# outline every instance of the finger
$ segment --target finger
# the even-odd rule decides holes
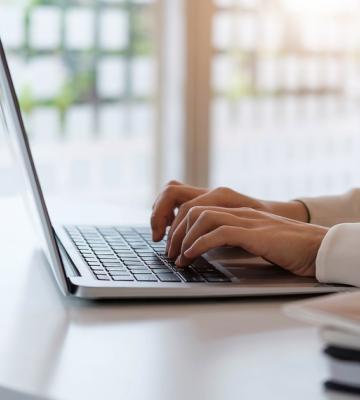
[[[183,219],[187,216],[187,214],[192,207],[203,206],[217,206],[220,199],[216,195],[216,191],[210,191],[212,192],[207,192],[200,195],[180,207],[178,213],[175,218],[172,224],[168,234],[168,241],[171,242],[172,236],[174,232]]]
[[[210,250],[216,248],[226,246],[235,246],[240,247],[249,252],[249,244],[251,243],[253,235],[253,231],[245,228],[230,226],[222,226],[202,236],[200,236],[184,254],[189,264],[195,259]]]
[[[167,254],[170,259],[174,259],[177,258],[180,253],[182,241],[186,234],[187,228],[187,218],[184,218],[173,233],[171,238],[167,240],[167,245],[166,250]]]
[[[190,208],[186,215],[175,229],[173,233],[169,232],[166,250],[169,258],[176,259],[184,251],[181,251],[184,238],[190,230],[193,225],[195,224],[202,213],[208,211],[212,211],[220,213],[225,213],[231,215],[231,218],[227,219],[225,224],[231,225],[230,221],[233,216],[240,216],[246,218],[256,218],[260,217],[260,213],[255,210],[246,208],[229,208],[214,206],[197,206]]]
[[[185,185],[181,182],[176,180],[172,180],[168,182],[164,187],[165,188],[169,186],[174,186]],[[158,201],[159,200],[162,193],[160,193],[156,198],[152,206],[152,209],[154,209]]]
[[[195,206],[189,209],[187,214],[185,219],[184,217],[171,235],[169,234],[167,242],[167,251],[168,257],[173,259],[177,258],[180,253],[182,242],[187,232],[202,212],[208,209],[215,209],[216,207]]]
[[[176,261],[177,265],[180,266],[186,264],[186,258],[185,254],[186,250],[190,248],[195,241],[200,237],[222,226],[231,226],[251,229],[255,227],[258,222],[252,219],[238,217],[228,213],[207,210],[203,212],[188,231],[182,243],[180,255]]]
[[[188,186],[184,185],[171,185],[166,187],[159,197],[154,207],[151,218],[151,226],[153,234],[153,240],[158,241],[162,239],[165,233],[166,227],[170,225],[173,221],[175,216],[174,211],[178,206],[187,201],[193,197],[194,189]]]

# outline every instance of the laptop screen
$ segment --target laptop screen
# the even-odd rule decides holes
[[[16,166],[21,167],[23,178],[23,193],[30,210],[30,214],[41,240],[42,247],[46,254],[54,273],[56,279],[64,292],[68,292],[68,285],[55,236],[44,199],[40,184],[34,164],[19,105],[7,62],[5,52],[0,39],[0,128],[4,137],[8,138],[15,157]]]

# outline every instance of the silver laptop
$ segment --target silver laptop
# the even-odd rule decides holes
[[[212,252],[197,260],[186,269],[177,269],[172,261],[165,256],[165,240],[158,243],[152,242],[150,228],[138,228],[123,226],[53,226],[46,205],[32,156],[22,117],[3,46],[0,40],[0,126],[12,142],[18,161],[24,172],[24,191],[31,206],[32,217],[37,223],[41,238],[41,243],[58,285],[64,294],[89,299],[114,298],[182,298],[248,296],[337,292],[350,287],[320,284],[313,279],[297,277],[277,267],[234,249],[222,249]]]

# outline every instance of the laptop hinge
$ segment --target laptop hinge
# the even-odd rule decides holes
[[[73,262],[67,252],[63,245],[57,236],[56,235],[56,240],[58,245],[61,258],[65,270],[66,276],[67,278],[74,277],[80,277],[81,275]],[[72,283],[70,279],[67,279],[70,293],[74,293],[75,289],[75,287]]]

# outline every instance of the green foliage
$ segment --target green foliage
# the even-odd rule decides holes
[[[40,6],[45,5],[57,5],[61,6],[66,0],[28,0],[29,6],[32,7]]]
[[[69,71],[70,76],[54,98],[38,100],[34,97],[31,85],[26,85],[20,90],[19,97],[22,110],[26,113],[31,113],[36,107],[43,106],[56,108],[63,117],[72,104],[99,101],[95,98],[96,94],[95,84],[96,80],[95,62],[103,57],[103,50],[96,48],[86,50],[76,51],[66,48],[66,43],[61,43],[60,48],[48,50],[39,50],[32,47],[28,39],[25,44],[16,51],[29,60],[42,56],[53,55],[60,56],[64,61]],[[130,21],[129,34],[130,42],[128,48],[111,51],[106,51],[106,55],[130,58],[140,55],[151,55],[154,51],[154,19],[152,7],[138,3],[134,3],[130,0],[127,0],[116,5],[125,9],[129,14]],[[31,14],[38,6],[50,5],[64,8],[75,5],[87,7],[103,8],[102,0],[8,0],[22,2],[25,6],[25,15],[24,26],[27,37],[31,27]],[[107,102],[113,99],[106,99]]]
[[[23,112],[29,114],[33,109],[36,105],[36,103],[33,96],[32,89],[30,85],[24,85],[21,89],[19,95],[19,100],[20,106]]]
[[[57,96],[53,101],[55,107],[59,109],[59,110],[62,114],[70,107],[72,103],[74,103],[76,96],[76,92],[75,94],[74,89],[71,83],[71,81],[70,81],[66,83],[65,83]]]
[[[251,62],[247,57],[247,56],[240,51],[235,49],[236,50],[230,50],[226,55],[229,60],[236,66],[229,80],[228,86],[223,94],[229,101],[233,101],[235,102],[244,97],[248,97],[250,95],[254,95],[254,87],[251,78],[247,64]],[[243,67],[247,66],[246,68]]]
[[[153,19],[151,15],[152,10],[146,9],[139,9],[135,11],[137,12],[132,11],[132,24],[131,28],[132,32],[132,47],[135,54],[139,55],[143,55],[152,54],[154,51],[154,40],[155,30],[153,24]]]

